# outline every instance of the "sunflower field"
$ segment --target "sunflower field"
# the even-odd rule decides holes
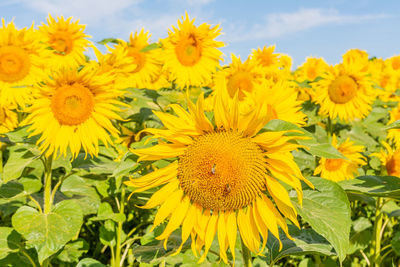
[[[3,19],[0,28],[0,266],[77,266],[81,267],[160,266],[400,266],[400,91],[400,55],[385,59],[369,55],[360,49],[347,50],[339,64],[330,65],[321,58],[310,57],[295,70],[290,55],[275,52],[275,46],[266,46],[252,50],[246,60],[232,54],[225,62],[220,48],[226,45],[217,39],[221,32],[220,25],[198,24],[186,13],[168,31],[168,37],[150,43],[150,33],[144,30],[134,32],[125,40],[108,38],[94,44],[78,19],[48,16],[46,22],[21,29]]]

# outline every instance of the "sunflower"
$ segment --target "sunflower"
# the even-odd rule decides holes
[[[213,40],[219,35],[220,30],[218,25],[213,27],[205,23],[197,27],[194,24],[194,19],[190,20],[186,12],[186,18],[182,17],[182,21],[178,21],[178,28],[173,27],[173,30],[169,30],[168,37],[162,41],[164,50],[162,56],[164,64],[163,69],[170,72],[170,78],[176,82],[181,87],[206,85],[211,81],[212,73],[214,73],[219,65],[219,61],[222,60],[222,52],[216,48],[224,46],[223,42]]]
[[[400,150],[396,149],[395,151],[391,148],[389,144],[383,141],[382,144],[385,147],[386,151],[382,150],[380,152],[376,153],[372,153],[371,156],[375,156],[379,158],[383,166],[385,166],[388,175],[392,176],[396,176],[400,177]]]
[[[0,106],[0,134],[2,134],[13,131],[18,125],[18,117],[16,113],[14,112],[10,106]]]
[[[397,147],[400,147],[400,129],[389,129],[388,132],[387,139],[391,140],[395,143]],[[398,120],[400,120],[400,102],[398,105],[389,112],[390,116],[390,118],[388,122],[388,125],[393,123]]]
[[[126,184],[134,188],[133,193],[164,185],[148,201],[142,208],[149,209],[161,205],[155,217],[152,230],[169,217],[165,230],[157,239],[164,240],[164,247],[173,231],[182,226],[182,243],[175,253],[179,253],[184,243],[191,237],[193,254],[198,255],[204,246],[204,252],[199,259],[199,263],[205,259],[217,231],[221,259],[226,263],[228,246],[234,259],[237,229],[245,246],[255,253],[261,253],[266,245],[268,230],[279,240],[278,225],[289,236],[285,217],[298,226],[296,211],[282,182],[296,190],[300,203],[302,199],[301,180],[311,185],[302,175],[290,152],[300,146],[290,141],[302,138],[298,136],[287,136],[288,131],[272,132],[268,131],[260,133],[268,118],[264,115],[268,107],[261,101],[256,104],[251,113],[240,115],[238,97],[231,98],[227,94],[217,94],[213,107],[214,123],[210,121],[204,112],[204,99],[201,93],[196,105],[188,101],[189,112],[176,104],[170,104],[176,115],[154,112],[164,125],[166,129],[144,129],[160,140],[157,145],[147,148],[133,150],[139,157],[139,161],[150,160],[171,159],[171,163],[165,167],[154,171],[139,178],[132,178]]]
[[[33,26],[29,29],[25,28],[18,30],[12,21],[6,25],[4,19],[2,19],[2,26],[0,29],[0,106],[18,105],[23,108],[31,102],[33,85],[40,81],[43,76],[42,68],[49,54],[48,50],[40,44]]]
[[[160,53],[159,50],[161,49],[154,49],[147,51],[142,51],[150,44],[149,42],[150,34],[142,29],[139,33],[135,31],[135,34],[131,33],[128,43],[122,40],[119,40],[119,44],[108,50],[112,54],[116,54],[121,53],[121,50],[127,53],[127,57],[131,58],[132,62],[131,62],[132,70],[128,74],[123,80],[125,87],[145,88],[147,84],[156,79],[160,72],[162,66],[159,60]]]
[[[215,88],[215,92],[222,92],[228,90],[229,95],[232,99],[237,93],[239,101],[242,101],[248,96],[260,88],[263,80],[260,70],[257,66],[256,61],[249,59],[243,62],[241,61],[240,57],[237,57],[233,54],[231,54],[232,61],[229,66],[220,70],[216,73],[214,78]]]
[[[99,150],[99,141],[101,141],[106,145],[112,142],[109,133],[114,137],[118,137],[118,131],[110,121],[114,119],[122,119],[116,112],[121,109],[115,105],[123,105],[116,98],[116,91],[110,88],[110,86],[115,76],[99,73],[99,71],[89,67],[84,67],[80,71],[69,69],[64,69],[59,71],[55,71],[44,81],[44,85],[39,88],[40,92],[30,108],[30,113],[23,124],[31,124],[28,130],[31,136],[41,134],[37,142],[41,150],[48,156],[52,154],[56,157],[60,154],[66,156],[68,147],[71,152],[73,158],[76,158],[82,146],[86,154],[97,155]]]
[[[252,59],[255,60],[258,65],[262,67],[269,67],[273,66],[275,67],[279,67],[279,60],[280,54],[276,53],[274,53],[275,47],[275,45],[267,47],[264,46],[262,49],[258,48],[257,50],[253,49],[251,56]]]
[[[376,94],[372,87],[372,82],[367,72],[362,70],[366,67],[362,62],[346,60],[342,63],[328,68],[327,72],[321,75],[322,79],[312,84],[315,89],[315,102],[320,105],[320,114],[329,116],[332,119],[338,118],[344,121],[351,121],[357,118],[361,119],[367,116],[371,109],[371,105],[375,98]]]
[[[361,153],[365,148],[362,146],[356,145],[351,141],[347,138],[342,144],[338,145],[336,136],[333,134],[332,142],[332,146],[336,148],[347,159],[337,158],[333,159],[321,158],[317,167],[314,171],[314,175],[319,175],[323,178],[337,182],[354,178],[354,175],[358,173],[357,169],[361,166],[366,165],[365,158]]]
[[[66,19],[62,16],[55,19],[50,14],[47,20],[47,25],[43,23],[39,28],[41,34],[44,42],[53,53],[51,59],[45,63],[49,69],[55,69],[60,68],[60,66],[67,68],[75,68],[84,63],[85,59],[83,52],[88,48],[91,43],[87,38],[91,36],[84,34],[85,25],[79,24],[79,20],[73,22],[71,17]]]

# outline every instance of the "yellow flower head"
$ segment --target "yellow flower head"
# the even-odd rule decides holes
[[[2,134],[13,131],[18,125],[18,117],[16,113],[9,107],[11,106],[0,106],[0,134]],[[1,141],[0,143],[1,145]]]
[[[333,159],[321,158],[317,167],[314,172],[314,175],[319,175],[323,178],[334,181],[338,182],[344,180],[353,179],[356,174],[358,173],[357,169],[361,166],[366,165],[365,157],[361,154],[365,147],[362,146],[354,145],[354,143],[348,139],[339,145],[337,141],[335,134],[332,139],[332,145],[347,159],[337,158]]]
[[[205,23],[197,27],[194,24],[194,19],[190,20],[186,12],[186,18],[182,17],[182,21],[178,21],[178,28],[173,26],[173,30],[169,30],[169,35],[166,39],[162,40],[164,50],[162,54],[164,64],[163,69],[170,72],[170,78],[175,81],[181,87],[206,85],[211,81],[212,73],[214,73],[219,65],[219,61],[222,60],[222,53],[218,48],[224,45],[222,42],[214,40],[220,33],[220,29],[218,25],[213,27]]]
[[[239,57],[237,57],[232,53],[232,63],[226,68],[221,69],[216,73],[214,79],[216,92],[228,90],[229,95],[232,99],[236,93],[240,101],[244,100],[247,95],[251,94],[261,86],[262,78],[258,68],[254,61],[249,59],[242,63]]]
[[[35,84],[40,81],[43,76],[42,68],[50,53],[41,45],[38,37],[33,27],[18,30],[12,21],[7,26],[2,18],[2,25],[0,28],[0,106],[9,105],[18,105],[22,107],[30,103],[32,96],[32,89]]]
[[[257,50],[253,49],[251,56],[252,59],[256,61],[256,64],[262,67],[279,67],[279,58],[280,54],[276,53],[274,53],[275,47],[275,45],[267,47],[264,46],[262,49],[258,48]]]
[[[313,82],[311,81],[313,81],[327,71],[329,66],[328,65],[324,60],[325,59],[321,58],[308,57],[304,63],[296,70],[295,75],[296,80],[300,82],[307,81]]]
[[[199,262],[205,259],[216,234],[218,238],[221,259],[227,263],[227,251],[230,247],[231,254],[235,259],[235,247],[238,229],[244,243],[251,251],[257,253],[264,250],[269,230],[279,240],[278,225],[289,236],[285,217],[298,226],[297,215],[286,190],[280,182],[286,183],[297,191],[301,203],[302,195],[301,180],[312,186],[302,175],[291,154],[300,145],[290,142],[300,137],[286,135],[287,131],[259,133],[269,118],[265,115],[269,107],[263,103],[256,104],[250,113],[243,115],[239,113],[240,105],[237,96],[232,99],[227,94],[217,94],[213,108],[214,120],[210,121],[204,112],[204,100],[201,94],[196,105],[188,101],[188,111],[176,104],[170,104],[175,115],[159,112],[154,112],[164,125],[165,129],[144,129],[159,140],[158,144],[148,148],[134,150],[139,157],[139,161],[148,160],[173,159],[172,163],[165,167],[138,178],[133,178],[125,184],[134,188],[134,192],[140,192],[163,185],[142,208],[152,208],[161,205],[155,217],[153,229],[168,218],[169,220],[164,231],[157,239],[164,240],[165,247],[171,232],[182,226],[182,244],[175,253],[179,252],[189,237],[192,241],[192,251],[196,255],[204,250]]]
[[[65,156],[69,147],[73,158],[77,157],[82,147],[86,154],[97,155],[99,150],[99,141],[101,141],[106,145],[112,142],[110,135],[118,138],[118,131],[110,121],[114,119],[121,119],[117,113],[120,109],[116,105],[123,104],[116,100],[117,97],[116,92],[111,86],[114,76],[106,74],[102,74],[97,70],[89,67],[85,67],[79,71],[70,69],[57,72],[53,72],[51,76],[46,79],[43,86],[39,88],[40,92],[30,108],[30,114],[23,123],[32,125],[27,130],[33,132],[29,135],[41,135],[38,141],[39,147],[49,157],[52,153],[56,157],[60,154]]]
[[[371,109],[371,105],[375,98],[376,94],[373,90],[372,86],[372,82],[367,72],[363,71],[365,66],[357,61],[348,63],[346,60],[344,62],[333,67],[330,67],[326,73],[322,74],[322,79],[312,84],[315,89],[315,100],[320,106],[320,114],[329,116],[332,119],[338,118],[344,121],[351,121],[357,118],[361,119],[367,116]]]
[[[62,16],[57,18],[57,20],[49,14],[47,21],[47,25],[43,23],[39,28],[41,34],[45,44],[53,51],[51,59],[46,64],[46,68],[55,69],[62,67],[69,68],[75,68],[84,63],[85,61],[85,57],[83,53],[91,43],[87,38],[91,36],[84,34],[85,25],[79,24],[79,20],[73,22],[71,17],[66,19]]]
[[[127,53],[127,57],[131,59],[131,69],[129,72],[122,80],[126,87],[145,88],[147,84],[153,80],[157,79],[162,67],[160,60],[160,49],[155,49],[147,51],[141,51],[145,48],[150,44],[149,42],[150,34],[142,29],[139,33],[135,31],[135,34],[131,33],[130,37],[129,42],[127,42],[120,40],[118,45],[113,48],[109,50],[112,54],[117,54],[122,52],[122,51]]]
[[[396,176],[400,177],[400,151],[399,149],[393,150],[388,143],[384,142],[382,142],[383,146],[385,147],[386,151],[383,150],[378,153],[372,153],[371,156],[375,156],[379,158],[383,166],[385,166],[388,175],[392,176]]]

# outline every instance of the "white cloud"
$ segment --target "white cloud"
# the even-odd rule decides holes
[[[122,12],[128,8],[133,7],[141,1],[139,0],[91,0],[25,0],[25,5],[36,11],[47,15],[49,13],[53,15],[57,15],[72,16],[80,19],[86,23],[94,23],[103,20],[107,20],[111,17],[115,17],[118,13]]]
[[[281,37],[290,34],[303,31],[311,28],[331,24],[340,24],[359,23],[369,20],[380,19],[389,17],[388,15],[382,14],[350,15],[343,15],[334,9],[301,8],[297,11],[292,13],[276,13],[268,14],[262,22],[253,26],[249,29],[245,29],[243,26],[231,25],[229,28],[233,30],[227,33],[226,39],[233,42],[262,39],[275,38]]]

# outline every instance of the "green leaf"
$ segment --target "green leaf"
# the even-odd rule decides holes
[[[101,39],[103,40],[96,42],[99,44],[104,44],[102,45],[110,43],[119,44],[119,43],[118,39],[112,38],[104,38],[106,39]]]
[[[94,259],[90,258],[84,258],[75,266],[78,267],[107,267],[107,266]]]
[[[151,44],[150,44],[140,50],[140,52],[147,52],[152,50],[157,49],[162,47],[160,43],[153,43]]]
[[[89,250],[89,244],[84,239],[80,238],[75,241],[69,243],[65,245],[64,249],[61,252],[57,257],[58,260],[65,262],[69,262],[71,263],[78,262],[80,257]]]
[[[400,232],[396,232],[396,233],[392,239],[391,242],[391,244],[397,256],[400,256]]]
[[[71,175],[63,182],[60,191],[68,197],[72,197],[78,200],[78,202],[82,209],[84,215],[92,214],[96,213],[100,204],[101,200],[99,195],[94,187],[88,185],[87,179],[81,177],[76,175]]]
[[[95,221],[104,220],[112,220],[116,222],[124,222],[126,218],[125,219],[125,214],[115,213],[114,213],[110,204],[106,202],[104,202],[100,204],[98,211],[97,216],[93,218],[90,219]]]
[[[34,247],[38,253],[39,262],[42,263],[45,259],[54,254],[79,233],[83,221],[83,217],[81,209],[78,203],[74,200],[65,200],[57,204],[49,214],[40,213],[32,207],[24,206],[18,209],[12,218],[12,224],[15,230],[21,234],[27,241],[27,247]]]
[[[0,259],[4,258],[9,254],[13,252],[17,252],[19,249],[21,241],[21,235],[16,232],[13,228],[7,227],[0,227]]]
[[[400,129],[400,120],[396,120],[396,121],[387,126],[382,129],[386,130],[395,129]]]
[[[340,261],[342,262],[346,256],[349,245],[349,239],[351,223],[350,215],[351,215],[350,205],[346,194],[341,187],[334,182],[317,177],[310,177],[309,181],[315,186],[315,190],[307,189],[303,191],[303,205],[301,206],[296,202],[294,202],[296,208],[304,220],[309,223],[316,232],[326,238],[332,245],[334,247]]]
[[[104,224],[100,227],[100,240],[102,244],[112,247],[115,246],[116,242],[116,224],[114,221],[110,220],[106,220]]]
[[[267,252],[268,262],[271,266],[280,259],[289,256],[293,255],[316,254],[332,256],[336,254],[334,254],[332,245],[327,242],[325,238],[320,235],[312,229],[300,229],[289,224],[289,231],[290,235],[295,239],[293,240],[289,239],[283,231],[280,231],[280,239],[282,243],[282,249],[280,250],[279,242],[271,233],[268,237],[267,247],[269,251]]]
[[[400,199],[400,180],[398,177],[390,176],[361,176],[354,179],[342,181],[338,183],[344,190],[354,193],[362,194],[372,196],[376,196],[387,197],[396,199]]]
[[[297,140],[298,144],[305,146],[306,151],[314,156],[322,157],[327,158],[346,158],[342,154],[329,143],[322,143],[318,142],[315,136],[309,132],[304,129],[297,126],[291,123],[279,120],[270,120],[264,128],[265,130],[276,131],[280,131],[295,130],[295,131],[287,133],[288,136],[303,136],[308,137],[308,139],[302,140]]]
[[[7,183],[0,184],[0,198],[4,198],[10,200],[17,199],[21,197],[29,195],[34,193],[40,191],[40,190],[42,186],[41,182],[37,179],[33,178],[22,178],[17,181],[11,181]]]
[[[10,156],[7,162],[4,167],[2,176],[2,180],[5,182],[11,181],[20,177],[22,173],[26,166],[27,166],[36,159],[40,156],[40,152],[28,148],[32,148],[30,146],[18,144],[10,148]]]

